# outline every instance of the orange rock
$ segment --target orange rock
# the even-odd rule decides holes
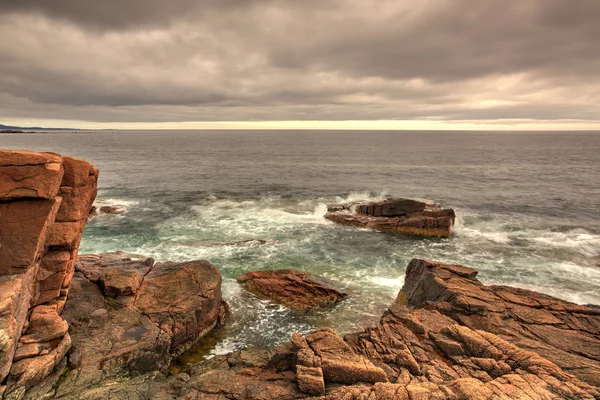
[[[37,153],[28,151],[14,150],[0,150],[0,200],[9,200],[21,198],[40,198],[49,199],[55,196],[58,192],[60,184],[63,178],[63,164],[61,156],[51,153]]]
[[[71,343],[68,333],[68,323],[58,315],[64,306],[74,270],[74,259],[89,210],[96,195],[97,169],[87,162],[50,153],[37,153],[26,151],[0,150],[0,295],[0,381],[7,384],[0,389],[6,399],[21,398],[24,392],[53,374],[60,374],[60,365],[65,363],[64,357]]]
[[[76,222],[55,222],[50,228],[49,234],[45,244],[48,246],[52,246],[67,250],[74,250],[78,248],[82,233],[87,221],[88,220],[84,219]]]
[[[334,283],[324,278],[307,273],[293,270],[272,270],[249,272],[237,277],[237,281],[247,290],[263,298],[267,298],[296,310],[305,312],[314,309],[323,309],[331,307],[347,297],[347,293],[335,287]]]
[[[47,200],[39,199],[25,200],[6,203],[0,203],[0,275],[22,273],[24,269],[29,267],[41,254],[46,244],[46,240],[61,202],[59,197]]]
[[[63,157],[64,163],[64,176],[61,185],[66,186],[75,187],[87,185],[90,181],[97,180],[99,173],[98,169],[88,162],[83,160],[67,156]]]

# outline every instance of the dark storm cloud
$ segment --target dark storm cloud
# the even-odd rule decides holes
[[[132,0],[126,1],[26,0],[0,2],[0,117],[80,119],[95,121],[282,120],[405,119],[466,120],[521,119],[600,119],[600,45],[600,0],[485,0],[364,1],[230,0],[193,1]]]

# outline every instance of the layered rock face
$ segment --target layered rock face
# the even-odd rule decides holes
[[[74,393],[82,393],[104,383],[155,371],[166,374],[171,360],[212,329],[224,321],[228,313],[228,308],[221,296],[221,276],[218,270],[207,261],[193,261],[181,263],[157,263],[151,258],[119,252],[96,255],[81,255],[76,266],[76,271],[63,315],[69,323],[73,346],[69,354],[69,366],[71,370],[60,386],[56,396],[69,396]]]
[[[346,225],[365,227],[376,230],[394,232],[418,236],[445,237],[450,236],[455,222],[455,215],[454,210],[440,208],[431,203],[402,198],[366,203],[351,203],[330,205],[325,216],[329,220]]]
[[[475,277],[477,272],[471,268],[416,259],[407,267],[405,284],[393,305],[385,312],[377,326],[341,338],[331,329],[321,329],[305,335],[294,334],[290,343],[275,349],[239,351],[194,365],[185,373],[166,378],[153,374],[145,374],[117,385],[103,385],[76,396],[69,396],[66,391],[61,398],[107,399],[112,398],[143,399],[301,399],[310,398],[326,400],[353,399],[385,400],[446,399],[600,399],[600,388],[597,371],[600,346],[600,312],[533,292],[514,288],[482,285]],[[551,339],[562,337],[562,341]]]
[[[522,349],[534,352],[554,363],[563,370],[596,387],[600,387],[600,310],[563,301],[537,292],[504,286],[485,286],[475,278],[477,271],[465,267],[422,260],[412,260],[406,272],[405,286],[402,291],[407,305],[435,310],[461,324],[474,330],[486,331],[512,343]]]
[[[67,322],[59,315],[64,307],[74,270],[78,247],[88,214],[97,192],[98,170],[85,161],[50,153],[38,153],[26,151],[0,150],[0,391],[6,399],[21,398],[24,392],[42,381],[55,370],[60,369],[71,343]]]
[[[267,298],[287,306],[293,309],[304,312],[313,309],[323,309],[331,307],[348,296],[347,294],[335,287],[334,283],[326,279],[305,272],[301,272],[293,270],[273,270],[265,271],[249,272],[238,277],[237,280],[245,289],[263,298]]]

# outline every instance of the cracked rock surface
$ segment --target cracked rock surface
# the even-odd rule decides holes
[[[221,278],[219,271],[207,261],[193,261],[181,263],[155,263],[154,259],[120,252],[95,255],[81,255],[76,266],[76,271],[63,317],[69,322],[72,342],[68,365],[71,370],[55,393],[55,398],[72,398],[76,396],[92,396],[95,387],[111,384],[147,373],[166,373],[171,360],[225,319],[227,315],[227,307],[221,296],[220,286]]]
[[[396,300],[384,314],[378,325],[342,338],[331,329],[321,329],[305,335],[294,333],[290,343],[273,349],[255,349],[239,351],[194,364],[184,373],[168,377],[156,372],[145,374],[110,385],[103,384],[68,398],[85,399],[250,399],[390,400],[443,399],[600,399],[597,369],[600,344],[600,311],[525,290],[499,286],[485,286],[476,279],[477,270],[461,266],[416,259],[407,266],[405,283]],[[556,336],[557,342],[548,333],[548,328]],[[569,340],[558,341],[559,336]]]

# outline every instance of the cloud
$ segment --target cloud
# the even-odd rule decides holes
[[[538,119],[600,120],[600,47],[596,46],[600,31],[600,2],[593,0],[486,0],[367,1],[363,0],[314,1],[270,0],[172,1],[146,0],[89,2],[72,0],[0,1],[0,37],[9,39],[0,41],[0,115],[16,119],[36,118],[126,122],[391,119],[416,119],[440,121]]]

